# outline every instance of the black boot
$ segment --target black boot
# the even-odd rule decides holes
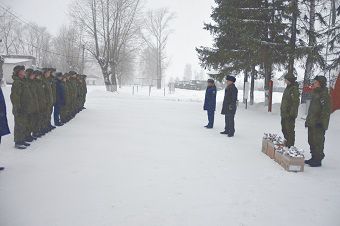
[[[34,140],[35,139],[31,136],[28,136],[25,140],[25,142],[33,142]]]
[[[313,158],[312,158],[308,160],[305,160],[305,164],[309,164],[308,165],[313,161]]]
[[[0,171],[3,171],[5,168],[4,167],[0,167]]]
[[[322,165],[322,164],[321,160],[311,160],[313,161],[309,162],[310,167],[321,167]]]
[[[222,132],[219,133],[223,135],[228,135],[228,132],[226,131]]]
[[[28,148],[26,146],[26,145],[23,144],[23,142],[17,142],[19,143],[15,143],[15,148],[21,150]]]

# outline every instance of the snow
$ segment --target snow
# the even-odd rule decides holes
[[[120,89],[119,94],[106,93],[103,87],[89,87],[87,110],[82,112],[70,123],[56,130],[34,143],[31,148],[25,151],[13,150],[12,136],[4,137],[1,145],[0,164],[6,166],[6,170],[0,173],[0,226],[110,226],[114,225],[127,226],[141,225],[154,226],[192,225],[196,226],[217,225],[302,226],[339,225],[340,219],[338,212],[340,205],[340,154],[337,146],[340,118],[340,111],[332,116],[330,129],[327,133],[326,142],[326,157],[323,168],[315,169],[307,167],[305,173],[288,173],[261,152],[261,139],[264,132],[280,132],[280,119],[278,113],[280,94],[275,95],[274,113],[266,113],[263,104],[257,104],[246,111],[240,104],[236,119],[237,134],[232,140],[218,133],[223,130],[224,120],[220,114],[216,113],[216,128],[208,131],[202,127],[206,122],[206,114],[202,109],[203,92],[177,90],[175,94],[162,97],[162,91],[154,91],[152,97],[148,97],[147,88],[139,90],[138,94],[132,97],[132,86]],[[307,136],[303,120],[297,119],[297,146],[308,151]],[[218,113],[220,110],[223,90],[218,93]],[[8,101],[9,87],[5,87],[5,95]],[[259,92],[256,97],[260,103],[263,95]],[[9,121],[13,128],[13,118],[9,113]]]

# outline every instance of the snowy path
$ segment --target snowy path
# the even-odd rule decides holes
[[[207,119],[200,103],[167,101],[155,98],[133,97],[123,94],[115,96],[99,91],[93,91],[88,98],[87,110],[83,112],[69,124],[57,130],[35,143],[29,151],[16,151],[12,149],[11,137],[6,138],[0,152],[0,163],[8,168],[0,174],[0,226],[7,226],[188,226],[252,225],[269,226],[299,226],[303,225],[314,226],[340,226],[340,156],[336,141],[340,132],[339,128],[335,129],[335,124],[339,122],[339,116],[329,131],[327,139],[327,158],[323,169],[306,168],[306,173],[295,174],[286,172],[279,166],[260,152],[262,132],[274,132],[280,129],[278,114],[263,114],[253,110],[239,110],[237,118],[237,134],[233,140],[218,134],[223,128],[223,118],[217,113],[216,129],[206,130],[202,128]],[[306,133],[301,119],[297,126],[297,137],[299,146],[308,149]]]

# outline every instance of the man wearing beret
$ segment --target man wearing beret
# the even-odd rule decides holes
[[[304,162],[312,167],[322,167],[322,161],[325,157],[324,150],[325,137],[325,133],[328,128],[329,124],[331,109],[330,97],[327,86],[327,81],[326,77],[322,76],[316,76],[314,80],[313,87],[314,88],[308,114],[305,125],[308,130],[308,142],[310,146],[311,155],[311,159]]]
[[[281,106],[281,122],[282,132],[286,141],[286,146],[290,148],[292,146],[294,146],[295,142],[295,122],[298,115],[298,111],[300,100],[299,86],[297,82],[296,81],[297,78],[293,75],[291,75],[287,74],[286,76],[285,74],[285,81],[287,85],[287,86],[282,97]]]
[[[222,115],[225,115],[225,131],[220,133],[228,136],[229,137],[233,137],[235,133],[235,124],[234,120],[237,108],[238,92],[238,90],[235,85],[236,79],[235,77],[231,76],[227,76],[226,79],[227,86],[225,90],[225,94],[222,109]]]
[[[11,92],[11,96],[10,96],[13,108],[12,110],[14,117],[14,124],[15,122],[14,130],[14,134],[15,148],[20,149],[26,149],[27,146],[31,146],[25,141],[29,126],[28,116],[28,112],[31,111],[29,103],[29,99],[32,98],[29,88],[25,80],[25,66],[15,66],[13,70],[13,82]]]
[[[214,80],[212,79],[208,79],[207,83],[207,87],[205,97],[204,106],[204,110],[207,111],[208,115],[208,125],[206,126],[205,127],[209,129],[212,129],[214,125],[214,118],[216,107],[216,99],[217,91]]]

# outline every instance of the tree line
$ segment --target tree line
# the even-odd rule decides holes
[[[340,9],[339,2],[335,0],[215,0],[216,5],[213,9],[211,16],[213,22],[204,24],[204,28],[214,37],[213,47],[200,47],[196,49],[202,66],[215,72],[211,76],[222,81],[225,74],[242,74],[245,82],[251,79],[251,98],[249,102],[253,103],[254,81],[259,78],[265,78],[265,90],[269,90],[269,82],[277,72],[282,71],[286,74],[297,76],[297,67],[301,66],[304,70],[304,85],[308,85],[313,76],[322,74],[332,80],[330,71],[339,67],[340,63]],[[268,97],[265,102],[268,103]]]
[[[45,27],[41,27],[34,23],[24,21],[10,9],[0,5],[0,35],[3,45],[0,45],[0,51],[8,55],[30,55],[35,57],[37,66],[44,67],[55,67],[62,71],[68,71],[72,70],[82,72],[84,68],[85,61],[94,61],[99,65],[107,90],[114,92],[120,86],[133,80],[137,65],[144,76],[155,82],[160,89],[164,78],[164,73],[168,65],[166,53],[166,48],[169,36],[171,32],[170,23],[175,18],[174,14],[165,8],[143,11],[142,0],[74,0],[69,8],[70,24],[62,26],[56,36],[51,35]]]

